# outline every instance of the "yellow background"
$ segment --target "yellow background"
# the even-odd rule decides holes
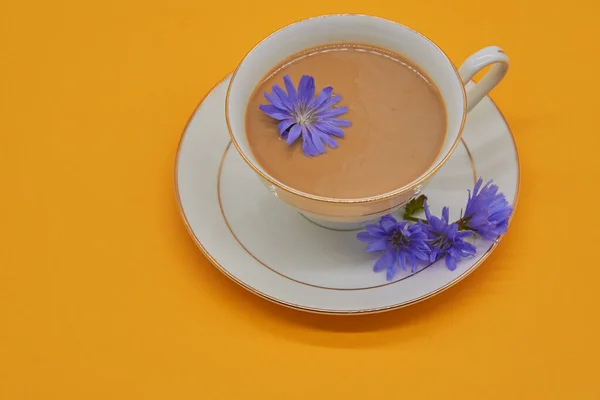
[[[440,398],[483,399],[600,399],[598,374],[600,288],[598,194],[600,23],[594,1],[457,0],[415,1],[318,0],[239,2],[202,0],[103,2],[3,0],[0,4],[0,399],[303,399]],[[433,39],[458,63],[484,45],[500,44],[513,62],[507,78],[492,94],[512,127],[520,153],[522,176],[519,205],[509,234],[485,264],[466,280],[435,298],[400,311],[361,317],[333,317],[305,314],[276,306],[241,289],[210,265],[188,236],[178,214],[173,191],[173,170],[176,147],[188,117],[208,90],[232,70],[251,46],[275,29],[303,17],[336,12],[359,12],[381,16],[410,25]]]

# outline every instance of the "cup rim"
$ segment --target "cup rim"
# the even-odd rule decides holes
[[[225,115],[228,130],[231,141],[242,158],[258,175],[270,183],[287,192],[301,197],[321,202],[330,203],[354,204],[367,203],[388,199],[408,191],[425,182],[439,170],[451,156],[462,137],[467,115],[467,96],[464,83],[461,78],[458,69],[445,52],[432,40],[423,34],[401,23],[380,17],[366,14],[352,13],[343,13],[341,14],[326,14],[297,20],[274,31],[270,34],[262,39],[249,50],[244,56],[232,74],[227,88],[225,106]],[[427,174],[395,190],[382,194],[368,197],[358,198],[336,198],[314,195],[293,188],[277,180],[268,174],[260,170],[244,153],[238,143],[232,130],[229,115],[229,106],[230,92],[238,71],[240,67],[247,57],[252,52],[267,39],[292,26],[306,21],[331,17],[343,17],[346,16],[353,16],[366,17],[399,25],[411,31],[431,43],[446,59],[455,72],[458,81],[460,85],[463,97],[463,112],[458,134],[454,142],[449,150],[442,160],[437,163]]]

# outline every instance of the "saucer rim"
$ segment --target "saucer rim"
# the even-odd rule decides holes
[[[483,264],[500,243],[505,235],[501,235],[477,261],[465,272],[446,284],[426,294],[404,302],[387,306],[360,310],[346,310],[324,309],[313,307],[309,307],[284,301],[262,292],[242,281],[225,268],[212,256],[195,235],[184,211],[180,196],[178,179],[179,163],[182,145],[190,124],[200,107],[216,88],[227,80],[233,73],[229,73],[210,88],[200,100],[187,120],[180,137],[175,157],[174,170],[174,191],[178,211],[188,233],[200,251],[221,273],[246,290],[268,301],[294,310],[327,315],[362,315],[380,313],[400,309],[426,300],[448,289],[457,284],[467,277]],[[517,166],[517,181],[513,203],[513,212],[508,222],[509,228],[517,208],[521,181],[521,166],[518,149],[513,133],[504,115],[492,98],[488,95],[489,99],[492,103],[507,127],[515,152],[515,158]]]

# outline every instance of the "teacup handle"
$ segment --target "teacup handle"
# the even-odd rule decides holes
[[[496,46],[492,46],[481,49],[471,56],[463,63],[459,69],[459,74],[465,85],[470,82],[475,74],[491,64],[492,68],[476,83],[474,83],[467,88],[467,112],[474,108],[502,79],[507,72],[509,65],[509,59],[502,49]]]

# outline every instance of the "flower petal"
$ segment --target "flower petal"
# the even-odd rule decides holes
[[[331,97],[331,92],[332,94],[333,89],[331,86],[327,86],[329,87],[324,88],[316,98],[314,98],[310,104],[310,107],[315,108],[315,109],[320,107],[323,103]]]
[[[461,231],[457,233],[456,237],[460,239],[462,239],[473,235],[475,233],[472,231]]]
[[[412,252],[407,252],[406,255],[408,261],[411,266],[411,272],[414,273],[417,271],[417,262],[415,257]]]
[[[400,252],[398,255],[398,257],[402,270],[406,271],[406,265],[405,256],[404,252]]]
[[[449,220],[449,208],[447,207],[443,207],[442,212],[442,221],[444,224],[448,224]]]
[[[303,75],[300,80],[298,87],[298,100],[306,105],[313,99],[315,91],[315,86],[314,77],[307,75]]]
[[[431,215],[429,207],[427,200],[424,200],[424,210],[427,221],[431,224],[431,222],[429,221],[431,217]]]
[[[281,109],[271,104],[261,104],[260,106],[259,104],[259,109],[264,112],[268,114],[275,113],[287,113],[287,111],[283,109]]]
[[[374,272],[379,272],[390,267],[395,261],[395,255],[393,251],[388,250],[378,259],[374,265],[374,269],[373,267]]]
[[[398,262],[396,261],[389,266],[386,273],[386,279],[389,281],[393,280],[398,270]]]
[[[330,118],[339,116],[348,112],[348,107],[344,106],[340,106],[342,107],[337,107],[321,111],[315,114],[316,117],[321,118]]]
[[[374,241],[382,240],[381,237],[374,236],[367,232],[359,232],[357,235],[357,239],[364,242],[370,243]]]
[[[457,259],[462,257],[462,253],[460,249],[459,248],[455,246],[456,247],[452,247],[449,249],[448,250],[447,254],[456,259]]]
[[[390,234],[393,230],[397,229],[398,225],[397,221],[393,216],[388,214],[384,216],[380,219],[380,223],[381,227],[386,233]]]
[[[424,261],[428,261],[430,259],[430,255],[428,255],[426,251],[419,250],[413,249],[412,252],[413,255],[417,258]]]
[[[284,111],[279,110],[275,107],[270,105],[259,105],[259,109],[264,112],[272,118],[279,120],[282,120],[289,119],[290,115]]]
[[[293,108],[293,104],[288,100],[287,93],[280,87],[276,84],[273,85],[272,93],[273,93],[272,97],[278,97],[281,102],[281,104],[286,108],[284,109],[291,112]]]
[[[379,239],[379,240],[369,243],[366,248],[366,251],[369,252],[379,251],[386,250],[387,240],[383,239]]]
[[[454,271],[457,267],[457,265],[455,259],[449,254],[447,254],[445,258],[445,262],[447,267],[450,271]]]
[[[462,248],[463,254],[474,255],[475,255],[477,251],[475,246],[472,244],[467,242],[463,242],[463,250]]]
[[[277,95],[272,95],[267,92],[264,92],[264,96],[271,104],[280,109],[286,111],[288,111],[288,107],[281,101]]]
[[[478,193],[481,186],[483,182],[483,179],[480,177],[477,181],[474,187],[473,192],[473,196],[476,196]]]
[[[366,231],[370,234],[377,237],[387,237],[387,235],[385,231],[378,225],[374,224],[370,224],[365,227]]]
[[[315,132],[314,133],[314,128],[311,126],[306,126],[309,135],[311,136],[313,143],[319,154],[322,154],[326,152],[326,149],[320,136]]]
[[[288,99],[293,103],[295,103],[297,99],[297,94],[296,89],[290,77],[286,74],[284,77],[284,83],[287,90],[288,95]]]
[[[294,124],[296,125],[293,125],[289,132],[286,142],[289,145],[293,144],[298,138],[301,134],[302,133],[302,129],[300,125],[298,124]]]
[[[405,229],[411,234],[411,238],[412,237],[418,238],[417,237],[425,238],[427,237],[419,234],[425,233],[422,230],[421,225],[419,224],[414,224],[412,225],[407,225],[409,226]]]
[[[313,132],[317,134],[319,136],[323,143],[324,143],[329,147],[333,149],[338,147],[338,144],[335,139],[332,138],[332,137],[315,127],[317,126],[313,126]]]
[[[320,110],[325,110],[330,108],[340,102],[342,98],[340,95],[333,95],[328,99],[321,105]]]
[[[448,224],[445,228],[446,234],[447,237],[452,238],[456,237],[456,236],[458,232],[458,225],[457,223],[453,223],[449,225]]]
[[[295,121],[293,119],[289,119],[289,118],[278,123],[278,129],[281,134],[282,134],[294,124],[295,124]]]
[[[330,123],[322,122],[317,122],[315,125],[318,129],[325,133],[329,135],[332,135],[338,137],[344,137],[344,131],[341,129],[335,126]]]
[[[323,122],[329,123],[331,124],[338,127],[347,127],[351,126],[351,122],[347,120],[340,119],[334,118],[326,118],[321,121]]]
[[[311,136],[307,130],[306,127],[302,126],[301,129],[303,143],[302,145],[302,149],[303,153],[307,156],[313,157],[319,155],[319,151],[317,149],[314,144]]]

